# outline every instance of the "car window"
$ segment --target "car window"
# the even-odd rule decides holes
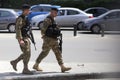
[[[32,8],[31,11],[36,12],[42,11],[42,8],[40,6],[36,6]]]
[[[118,18],[117,12],[113,12],[107,15],[108,20],[109,19],[113,19]]]
[[[85,13],[90,13],[94,14],[97,13],[97,9],[91,9],[89,10]]]
[[[61,10],[58,12],[58,16],[62,16],[65,15],[65,10]]]
[[[67,15],[74,15],[79,14],[79,12],[74,10],[67,10]]]
[[[44,12],[42,11],[46,12],[50,12],[51,8],[50,6],[36,6],[32,8],[31,11],[36,12]]]
[[[103,14],[103,13],[107,12],[107,10],[101,9],[99,9],[98,12],[99,14]]]
[[[7,11],[0,11],[0,17],[6,17],[11,16],[11,13]]]
[[[50,12],[51,8],[50,6],[44,6],[42,7],[43,11],[48,12]]]

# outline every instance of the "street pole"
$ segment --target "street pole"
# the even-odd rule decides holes
[[[77,25],[75,24],[72,26],[74,27],[73,34],[74,37],[77,36]]]
[[[104,32],[105,25],[103,24],[102,23],[101,30],[101,37],[104,37],[105,33]]]

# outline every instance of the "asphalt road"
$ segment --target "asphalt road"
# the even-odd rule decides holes
[[[84,31],[86,32],[79,31],[77,36],[75,37],[73,36],[73,32],[71,31],[62,31],[63,35],[63,56],[64,62],[72,62],[89,63],[119,63],[120,61],[120,32],[106,32],[105,37],[101,37],[101,35],[99,34],[91,34],[90,32]],[[15,33],[0,32],[0,61],[9,61],[16,58],[20,55],[21,52],[17,41],[15,37]],[[35,60],[38,56],[41,51],[42,41],[41,37],[40,32],[39,30],[34,30],[33,32],[35,37],[37,49],[37,51],[36,52],[32,43],[32,50],[31,61],[35,61]],[[44,62],[56,62],[55,56],[54,55],[52,51],[51,51],[49,55],[44,59]]]

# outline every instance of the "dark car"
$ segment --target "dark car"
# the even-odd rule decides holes
[[[93,18],[84,20],[83,22],[84,24],[83,28],[89,30],[90,30],[94,33],[100,33],[100,32],[103,27],[105,31],[120,31],[120,9],[114,9],[116,10],[111,10],[107,12],[104,14],[103,14],[100,16]]]
[[[97,17],[109,11],[110,10],[102,7],[91,7],[93,8],[89,8],[83,11],[87,12],[85,13],[89,13],[93,14],[94,17]]]

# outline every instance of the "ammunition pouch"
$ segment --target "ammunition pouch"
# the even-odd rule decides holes
[[[28,27],[24,26],[21,30],[21,31],[23,37],[28,37],[29,33],[28,35],[29,30]]]
[[[45,36],[46,35],[48,37],[56,38],[60,36],[61,32],[60,29],[57,28],[55,24],[54,26],[52,25],[51,25],[47,28]]]

